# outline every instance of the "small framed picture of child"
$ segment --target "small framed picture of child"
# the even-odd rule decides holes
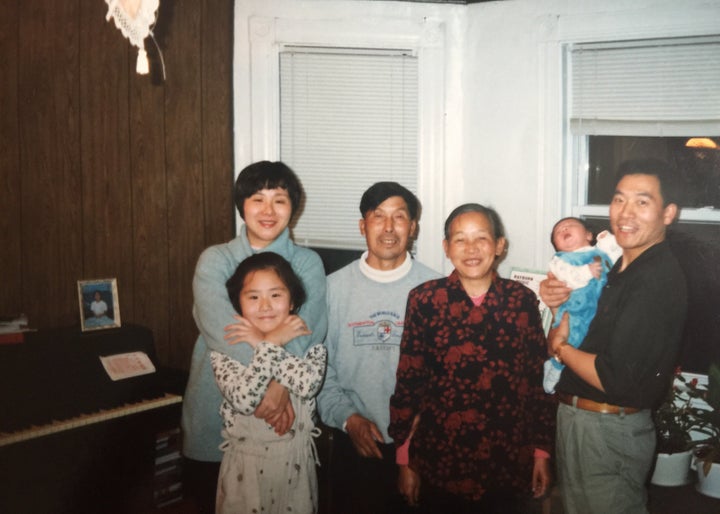
[[[110,279],[83,280],[78,281],[78,289],[81,324],[82,331],[96,330],[121,327],[121,322],[118,296],[117,281],[114,277]]]

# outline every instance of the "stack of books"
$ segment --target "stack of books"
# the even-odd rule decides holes
[[[181,436],[180,429],[176,428],[157,435],[156,439],[153,496],[155,507],[162,507],[183,499],[182,482],[182,459],[180,451],[181,443]]]

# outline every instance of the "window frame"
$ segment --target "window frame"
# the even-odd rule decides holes
[[[251,17],[249,21],[250,57],[250,77],[245,78],[251,99],[250,148],[236,146],[236,173],[248,163],[263,159],[278,160],[280,150],[280,128],[279,53],[286,45],[359,48],[408,49],[416,53],[418,60],[419,99],[418,142],[418,167],[417,194],[423,206],[420,232],[415,247],[418,258],[434,269],[443,269],[444,257],[436,236],[442,233],[445,192],[444,144],[444,106],[445,74],[437,70],[445,70],[445,28],[443,23],[436,20],[304,20],[277,18]],[[239,77],[235,77],[235,82],[243,83]],[[243,222],[237,218],[238,227]],[[358,203],[362,192],[358,191]],[[235,141],[241,141],[238,134]]]
[[[720,29],[716,29],[718,35],[667,38],[641,38],[622,41],[602,41],[564,43],[563,48],[564,77],[566,81],[564,88],[564,97],[567,127],[566,137],[570,143],[572,162],[570,178],[570,193],[572,200],[572,215],[580,217],[607,217],[609,204],[589,204],[590,139],[593,135],[616,136],[660,137],[664,135],[682,137],[720,136],[720,125],[708,119],[690,120],[684,111],[676,112],[676,118],[681,112],[684,116],[676,122],[658,119],[644,119],[648,127],[640,127],[637,133],[629,133],[627,127],[617,119],[610,122],[618,125],[616,134],[606,127],[598,132],[594,127],[595,119],[587,119],[589,127],[578,132],[571,129],[574,115],[572,105],[575,101],[571,93],[574,71],[570,57],[579,50],[582,56],[583,46],[589,47],[589,52],[607,50],[611,52],[615,50],[626,51],[636,48],[641,52],[648,47],[657,52],[660,49],[670,48],[677,44],[677,48],[696,48],[685,46],[695,44],[700,45],[710,43],[717,47],[720,36]],[[720,223],[720,205],[714,209],[682,207],[679,218],[679,222],[704,223]],[[606,105],[615,106],[618,99],[611,99],[609,104],[595,104],[597,92],[591,92],[589,96],[585,93],[580,96],[594,105],[590,112],[595,113],[599,109],[604,110]],[[695,122],[702,129],[710,130],[716,128],[717,133],[686,133]],[[696,109],[690,112],[714,114],[715,119],[720,113],[706,110],[712,106],[710,102],[700,112]],[[630,112],[629,120],[640,121],[636,113]],[[650,114],[655,118],[659,112],[656,107]],[[654,107],[657,103],[652,96],[648,99]],[[697,65],[696,61],[688,61],[688,65]],[[601,89],[600,98],[606,99],[602,92],[607,90]],[[661,123],[663,128],[658,129],[656,123]],[[576,121],[582,123],[581,116]],[[580,69],[588,70],[586,65]],[[621,76],[615,68],[616,75]],[[634,85],[638,79],[633,78]]]
[[[292,224],[294,241],[303,246],[341,250],[366,250],[366,241],[358,230],[347,230],[357,226],[359,193],[375,181],[395,180],[417,193],[419,96],[418,87],[418,59],[414,52],[404,49],[368,49],[283,45],[280,52],[281,92],[280,157],[299,174],[306,192],[302,215]],[[334,214],[328,217],[328,208]]]
[[[540,115],[544,122],[540,127],[541,135],[540,160],[538,170],[541,185],[539,211],[535,221],[536,252],[532,264],[543,270],[546,264],[543,257],[553,251],[547,236],[548,227],[563,216],[575,215],[608,217],[608,205],[589,205],[577,201],[579,197],[586,198],[586,184],[579,177],[587,177],[588,161],[587,137],[573,135],[570,129],[568,106],[568,48],[575,44],[663,38],[713,36],[718,34],[717,17],[720,13],[720,6],[714,9],[690,6],[679,13],[676,8],[654,9],[651,15],[645,9],[629,9],[620,13],[569,14],[546,19],[547,27],[539,42],[540,64]],[[703,209],[684,209],[682,221],[695,219],[713,223],[720,222],[720,217]]]

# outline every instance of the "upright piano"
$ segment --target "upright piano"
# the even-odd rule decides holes
[[[27,332],[23,343],[0,345],[0,514],[115,514],[152,512],[157,435],[178,429],[182,396],[157,363],[152,331],[134,324],[121,327],[88,332],[73,328]],[[156,372],[113,381],[103,366],[100,357],[130,353],[143,352],[154,365]]]

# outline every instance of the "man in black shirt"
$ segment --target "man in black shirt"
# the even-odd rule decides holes
[[[687,306],[687,295],[684,275],[665,238],[667,228],[677,216],[673,170],[660,160],[627,161],[620,167],[615,193],[610,206],[610,226],[624,252],[610,273],[598,305],[597,313],[582,344],[577,349],[567,343],[568,319],[564,318],[559,327],[548,333],[549,353],[566,366],[556,388],[559,400],[556,448],[560,490],[566,514],[613,513],[647,513],[645,483],[654,456],[655,434],[650,409],[658,404],[670,383],[681,339]],[[558,307],[571,291],[551,275],[541,285],[541,298],[551,307]]]

